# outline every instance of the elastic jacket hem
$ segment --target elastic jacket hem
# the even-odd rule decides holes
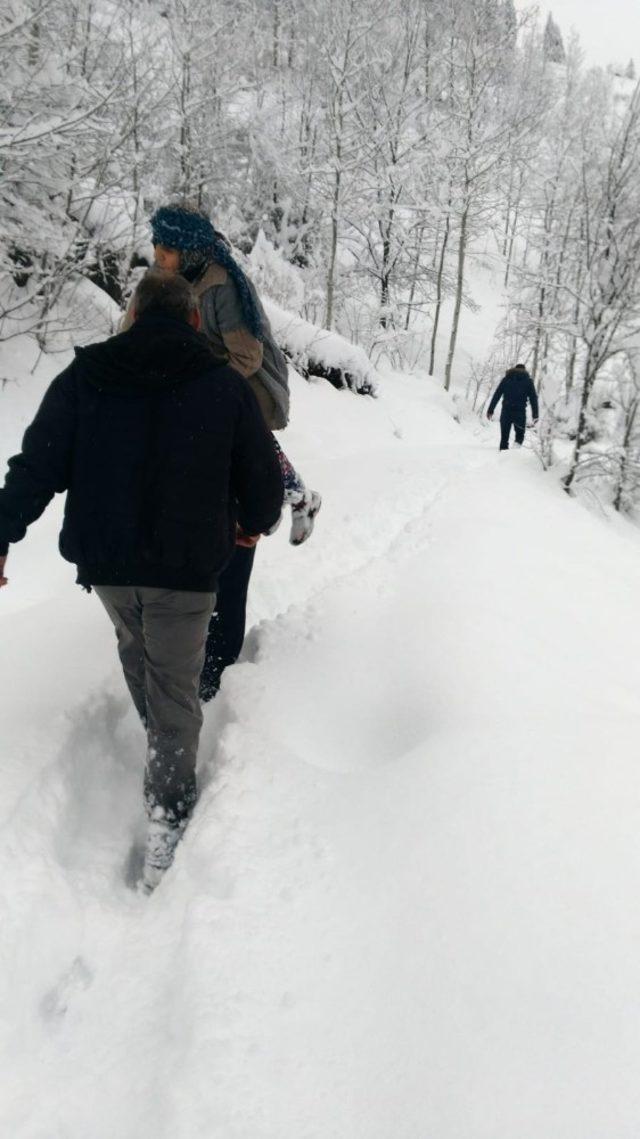
[[[77,566],[77,583],[86,588],[92,586],[122,586],[164,589],[193,592],[218,592],[218,574],[194,575],[193,571],[182,572],[163,566],[155,566],[148,564],[142,564],[138,566],[131,565],[114,571],[113,567],[82,565]]]

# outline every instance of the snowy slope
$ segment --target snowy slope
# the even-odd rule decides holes
[[[10,555],[11,586],[0,594],[1,869],[1,1048],[0,1135],[20,1139],[340,1139],[634,1139],[640,1128],[640,911],[640,792],[638,787],[640,551],[634,530],[589,513],[560,493],[529,451],[497,455],[497,431],[458,427],[440,390],[422,378],[388,375],[376,402],[317,383],[295,382],[287,451],[325,498],[312,542],[296,551],[287,545],[285,528],[259,547],[245,660],[227,673],[220,698],[207,709],[201,751],[201,799],[173,868],[151,900],[131,891],[142,825],[139,784],[144,743],[119,673],[112,631],[95,598],[82,594],[56,553],[54,509]],[[16,448],[19,423],[2,427],[4,453]],[[33,408],[41,381],[35,377],[24,391]]]

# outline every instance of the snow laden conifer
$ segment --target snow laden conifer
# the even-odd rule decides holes
[[[545,58],[548,62],[558,64],[564,63],[566,57],[563,39],[561,31],[554,19],[552,14],[549,12],[545,26],[543,41],[543,49]]]

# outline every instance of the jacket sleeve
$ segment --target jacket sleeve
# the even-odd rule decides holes
[[[539,410],[538,399],[533,379],[530,383],[529,399],[531,406],[533,419],[538,419],[539,415]]]
[[[21,452],[10,459],[4,487],[0,491],[0,556],[6,555],[10,543],[18,542],[24,537],[27,527],[41,515],[55,493],[65,491],[69,486],[76,418],[72,365],[52,382],[33,421],[25,432]]]
[[[215,310],[214,319],[227,351],[229,365],[246,378],[257,372],[262,365],[263,357],[263,344],[251,334],[244,323],[244,316],[237,290],[233,281],[229,277],[224,283],[211,290],[211,301]]]
[[[273,437],[267,428],[255,396],[247,385],[243,385],[241,408],[233,445],[231,465],[231,488],[237,502],[238,522],[246,534],[265,533],[272,529],[279,518],[282,509],[284,489],[282,475]]]
[[[505,382],[504,378],[498,386],[492,398],[486,413],[492,415],[496,407],[503,394]]]

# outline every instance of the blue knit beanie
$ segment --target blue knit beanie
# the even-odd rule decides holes
[[[196,259],[193,255],[200,253],[203,265],[214,262],[223,266],[236,285],[245,319],[250,332],[258,341],[263,339],[262,318],[246,276],[232,255],[222,236],[217,233],[208,217],[199,211],[180,205],[169,205],[158,209],[151,218],[153,244],[175,249],[186,255],[182,260],[192,266]]]

